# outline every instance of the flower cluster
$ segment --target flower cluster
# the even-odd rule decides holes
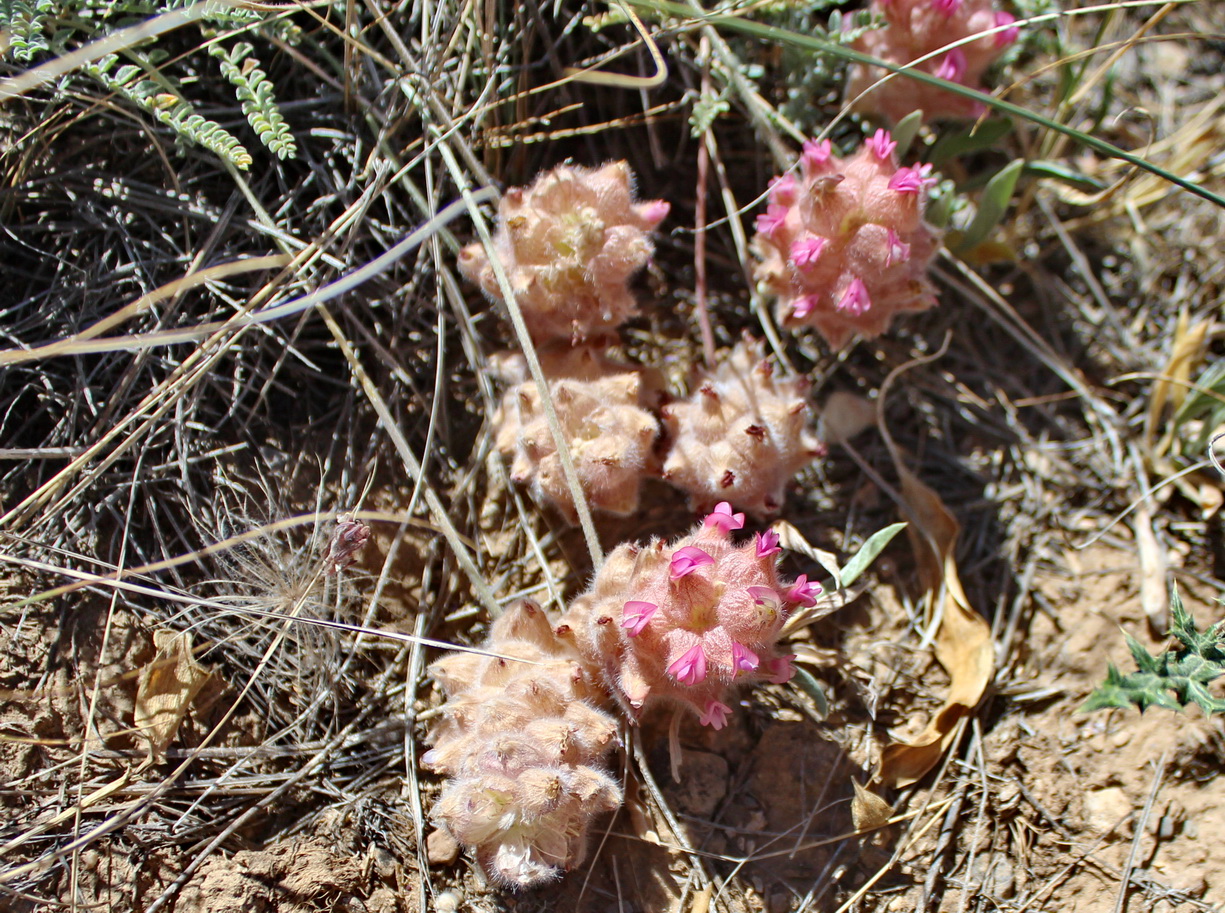
[[[663,473],[665,479],[688,493],[696,509],[708,510],[720,500],[727,500],[759,517],[774,515],[783,504],[786,485],[799,469],[824,452],[810,431],[811,416],[806,397],[809,384],[805,378],[778,378],[760,343],[746,336],[713,370],[699,372],[692,386],[694,392],[686,399],[666,405],[661,411],[669,445]]]
[[[653,450],[660,424],[645,407],[649,389],[639,368],[610,360],[602,350],[587,346],[570,349],[540,351],[541,368],[548,380],[548,390],[581,485],[592,506],[617,514],[630,514],[638,507],[640,482],[654,467]],[[529,485],[538,500],[555,505],[572,524],[576,520],[575,505],[563,474],[556,444],[546,421],[538,387],[529,376],[523,356],[517,353],[498,356],[493,363],[493,372],[508,386],[494,420],[497,448],[511,460],[511,476],[515,482]]]
[[[871,0],[870,11],[885,20],[885,27],[867,31],[854,43],[856,49],[898,67],[931,55],[914,69],[976,89],[982,89],[982,77],[990,65],[1020,34],[1012,14],[994,9],[992,0]],[[871,87],[888,74],[879,67],[852,65],[846,92],[849,100],[868,90],[856,107],[895,123],[913,111],[922,110],[929,119],[970,117],[979,114],[975,102],[949,91],[898,75],[879,87]]]
[[[501,202],[494,245],[530,334],[538,344],[555,339],[583,340],[614,329],[635,313],[635,301],[627,283],[654,253],[649,234],[670,211],[665,201],[634,202],[631,173],[623,160],[594,169],[564,164],[540,175],[530,187],[508,189]],[[497,301],[503,296],[485,248],[478,243],[465,247],[459,258],[459,270]]]
[[[721,729],[731,711],[729,692],[733,686],[754,682],[787,682],[792,675],[791,656],[780,653],[776,644],[785,620],[797,606],[813,606],[820,588],[802,576],[791,583],[780,579],[777,570],[779,539],[773,532],[758,533],[752,541],[736,544],[730,533],[744,527],[745,517],[723,501],[690,534],[671,544],[656,540],[644,546],[624,543],[610,554],[587,592],[572,602],[555,633],[572,644],[589,667],[597,670],[611,693],[636,716],[650,702],[667,701],[691,707],[704,725]]]
[[[787,326],[814,326],[832,346],[839,347],[854,333],[871,338],[883,332],[897,312],[924,310],[934,304],[936,294],[925,273],[936,249],[936,233],[922,218],[931,166],[898,166],[895,143],[887,131],[879,130],[853,155],[844,160],[833,153],[829,140],[804,143],[798,177],[789,173],[773,181],[766,212],[758,217],[754,246],[760,260],[755,275],[778,298],[777,318]]]
[[[597,816],[620,807],[621,790],[600,763],[617,741],[615,721],[594,704],[604,695],[590,678],[572,647],[557,638],[543,610],[527,600],[510,608],[494,624],[484,649],[490,654],[453,653],[434,663],[429,670],[446,695],[441,721],[431,734],[434,746],[421,757],[424,766],[449,777],[431,817],[471,850],[487,873],[501,883],[517,889],[548,881],[579,865],[585,857],[589,827]]]

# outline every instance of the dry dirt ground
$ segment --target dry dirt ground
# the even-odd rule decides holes
[[[462,218],[355,294],[254,332],[197,333],[190,345],[124,346],[0,363],[0,910],[231,911],[744,913],[864,911],[1225,912],[1225,717],[1157,709],[1080,712],[1111,663],[1129,667],[1124,630],[1155,652],[1164,646],[1163,596],[1174,582],[1201,626],[1225,618],[1220,476],[1206,460],[1197,425],[1178,426],[1154,396],[1190,326],[1206,328],[1185,375],[1194,379],[1222,356],[1225,210],[1024,123],[997,146],[948,165],[972,204],[984,174],[1015,157],[1043,158],[1098,185],[1027,174],[994,238],[1012,259],[936,264],[941,307],[903,319],[889,336],[832,354],[813,336],[786,341],[785,354],[812,379],[817,412],[839,392],[874,402],[891,371],[939,352],[894,382],[882,412],[894,439],[962,526],[954,555],[969,599],[991,628],[995,675],[936,767],[912,787],[878,791],[894,815],[887,825],[856,833],[853,784],[870,784],[887,742],[922,731],[951,684],[926,638],[914,556],[901,536],[883,552],[852,602],[796,634],[829,707],[794,685],[745,692],[727,729],[681,725],[679,758],[670,755],[666,714],[626,730],[615,762],[627,803],[597,834],[585,863],[556,884],[517,895],[494,889],[427,819],[441,783],[417,764],[442,698],[424,669],[440,650],[353,629],[479,644],[489,624],[479,591],[444,539],[445,518],[499,603],[529,595],[555,608],[582,589],[592,570],[581,535],[507,485],[491,443],[487,354],[511,342],[499,313],[455,274],[455,253],[473,234]],[[46,90],[2,114],[4,267],[3,354],[72,335],[201,266],[271,253],[296,259],[274,278],[222,277],[128,313],[121,332],[148,333],[226,319],[252,298],[279,304],[367,264],[456,196],[449,161],[480,186],[486,169],[508,186],[562,160],[629,159],[644,198],[670,198],[673,220],[637,290],[644,310],[626,334],[631,356],[664,363],[673,382],[697,355],[693,286],[696,143],[686,117],[704,81],[698,30],[654,22],[670,73],[656,95],[563,80],[562,61],[590,61],[636,39],[628,25],[588,31],[583,4],[481,6],[487,17],[469,29],[477,4],[328,4],[300,17],[309,41],[266,50],[303,150],[297,162],[262,162],[245,177],[175,143],[98,89]],[[1044,64],[1092,45],[1119,52],[1065,119],[1220,192],[1225,191],[1225,3],[1200,1],[1068,19],[1059,40],[1029,44],[1015,100],[1049,114],[1060,70]],[[845,558],[897,516],[892,461],[877,429],[867,429],[797,477],[781,515],[814,545]],[[720,345],[758,326],[724,199],[752,200],[777,168],[743,85],[728,82],[708,188],[711,309]],[[598,521],[603,544],[683,532],[695,519],[680,496],[652,480],[639,515]],[[357,508],[374,531],[352,568],[326,576],[324,556],[337,514]],[[731,38],[770,105],[786,101],[780,53]],[[486,97],[475,74],[508,74],[486,123],[452,125]],[[241,123],[233,97],[187,73],[187,84]],[[636,45],[619,63],[649,73],[652,59]],[[824,118],[838,109],[828,87],[810,103]],[[822,575],[812,560],[791,555],[785,571]],[[171,46],[191,61],[200,35]]]

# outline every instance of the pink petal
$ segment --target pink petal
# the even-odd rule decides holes
[[[777,684],[783,684],[789,681],[794,675],[794,670],[791,665],[790,660],[794,659],[794,655],[788,655],[782,657],[770,660],[767,664],[767,669],[769,673],[767,681]]]
[[[756,554],[758,558],[763,558],[782,552],[779,543],[780,539],[777,533],[772,530],[765,530],[767,531],[755,535]]]
[[[626,601],[624,608],[624,615],[622,625],[628,632],[629,636],[637,636],[645,627],[650,619],[659,608],[656,604],[643,601]]]
[[[700,723],[703,725],[708,725],[717,730],[722,729],[726,724],[727,720],[727,716],[731,711],[730,707],[717,701],[712,700],[707,704],[705,712],[700,715]]]
[[[671,675],[681,684],[694,685],[704,680],[706,676],[706,660],[701,644],[696,644],[675,661],[666,667],[666,672]]]
[[[874,134],[866,143],[880,161],[888,161],[892,155],[897,146],[896,142],[892,140],[891,135],[888,131],[879,128]]]
[[[732,644],[732,662],[733,674],[740,672],[753,672],[759,667],[760,661],[756,653],[736,641]]]
[[[868,311],[871,306],[871,301],[866,287],[862,280],[856,276],[848,285],[836,306],[837,310],[846,312],[854,316],[858,316]]]
[[[816,604],[816,596],[822,592],[820,585],[814,582],[809,582],[806,575],[801,575],[786,592],[786,601],[806,607],[810,607]]]
[[[931,170],[931,164],[925,164],[916,168],[904,167],[900,168],[890,180],[888,185],[889,189],[902,193],[919,193],[927,184],[933,180],[930,176]]]
[[[1018,27],[1011,27],[999,32],[994,35],[994,41],[997,48],[1003,47],[1017,40],[1020,30]],[[994,21],[996,27],[1010,25],[1017,20],[1014,16],[1006,12],[996,11]]]
[[[817,260],[828,242],[826,238],[814,235],[810,235],[794,242],[791,247],[790,254],[791,260],[797,267],[804,269],[813,265]]]
[[[955,14],[962,4],[962,0],[933,0],[932,4],[935,9],[947,17]]]
[[[814,310],[819,300],[816,296],[806,295],[796,300],[792,305],[792,316],[797,319],[802,319]]]
[[[745,513],[733,513],[732,508],[729,502],[724,501],[717,504],[712,513],[707,516],[702,524],[706,527],[715,527],[725,533],[743,528],[745,523]]]
[[[675,551],[672,556],[670,568],[670,578],[676,580],[691,573],[701,566],[714,564],[714,558],[709,554],[701,549],[694,546],[686,546]]]
[[[788,206],[796,201],[796,181],[794,176],[790,174],[785,174],[774,179],[770,185],[770,200],[775,203]]]
[[[756,220],[756,227],[758,232],[771,238],[784,226],[789,211],[789,207],[776,203],[770,203],[767,207],[767,212],[758,216]]]
[[[783,600],[779,593],[772,588],[764,586],[750,586],[746,589],[757,605],[764,606],[776,612],[781,611],[783,604]]]
[[[666,217],[670,210],[670,203],[663,200],[655,200],[642,204],[639,208],[639,215],[645,221],[654,225],[659,223]]]
[[[959,48],[954,48],[947,53],[935,73],[936,77],[959,83],[967,68],[967,62],[964,52]]]
[[[830,162],[832,155],[832,146],[829,140],[814,141],[810,140],[803,143],[801,160],[804,166],[810,170],[820,168]]]

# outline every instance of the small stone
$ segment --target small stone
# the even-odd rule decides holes
[[[430,864],[443,866],[453,864],[459,856],[460,846],[453,836],[446,830],[440,828],[432,831],[427,837],[426,843],[427,857]]]
[[[1119,825],[1122,819],[1133,811],[1133,804],[1121,788],[1114,787],[1087,792],[1084,798],[1084,810],[1086,823],[1097,831],[1106,832]]]

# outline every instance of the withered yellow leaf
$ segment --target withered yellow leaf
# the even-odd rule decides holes
[[[156,655],[139,673],[134,715],[135,727],[149,740],[153,754],[159,757],[174,738],[190,706],[211,676],[210,672],[197,662],[193,656],[191,635],[159,630],[153,636]]]
[[[1173,336],[1170,359],[1161,374],[1155,381],[1151,390],[1145,425],[1146,448],[1151,460],[1157,461],[1169,451],[1176,430],[1172,425],[1158,442],[1159,426],[1167,405],[1176,410],[1181,407],[1191,386],[1190,379],[1202,360],[1208,333],[1212,325],[1212,320],[1203,320],[1191,326],[1188,313],[1184,310],[1180,313]]]
[[[897,741],[883,750],[877,779],[886,786],[901,787],[915,783],[937,763],[954,737],[959,722],[975,708],[992,676],[995,657],[988,624],[970,604],[959,581],[954,554],[959,525],[938,496],[903,465],[898,452],[891,447],[901,482],[901,491],[911,523],[906,529],[916,556],[919,577],[933,617],[941,618],[935,637],[935,657],[950,675],[950,689],[942,706],[919,736],[910,742]]]

